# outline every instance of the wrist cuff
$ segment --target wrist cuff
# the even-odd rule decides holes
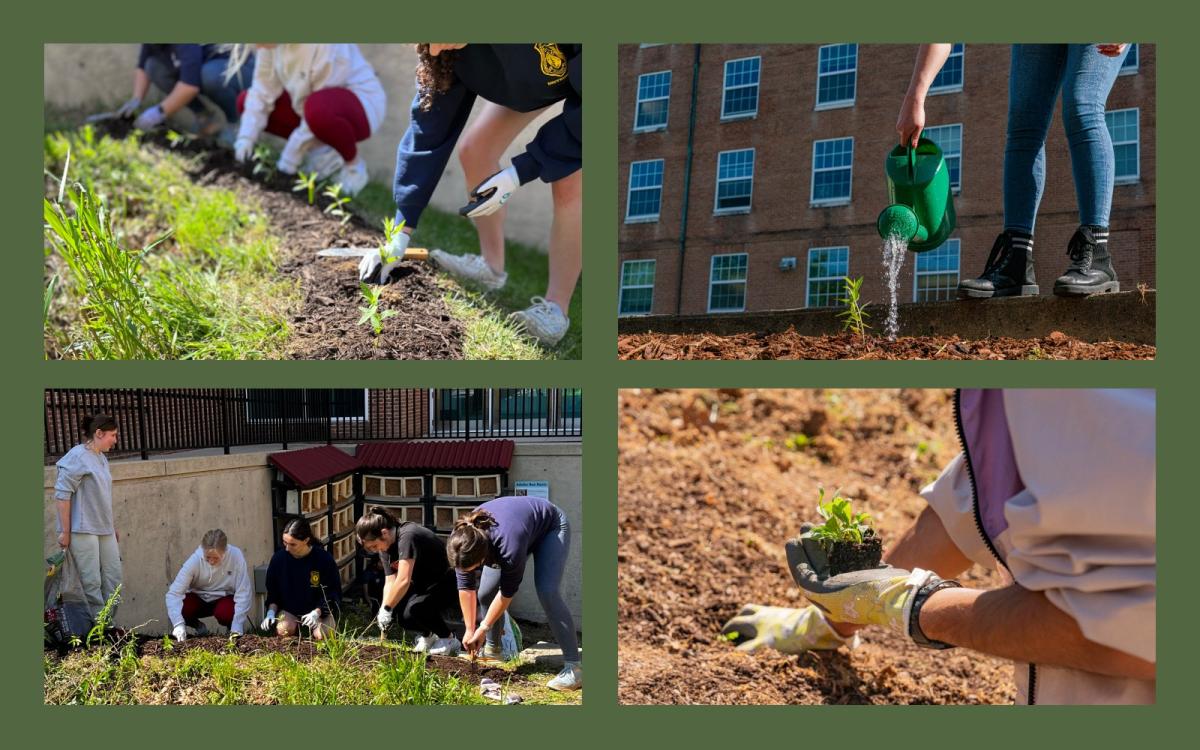
[[[929,639],[920,628],[920,611],[926,600],[935,592],[947,588],[962,586],[957,580],[943,580],[934,576],[931,581],[914,593],[912,600],[911,610],[908,623],[908,634],[917,645],[927,648],[942,650],[955,647],[955,645],[941,641]]]

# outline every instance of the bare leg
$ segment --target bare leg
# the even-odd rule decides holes
[[[284,611],[278,614],[276,625],[276,631],[279,636],[288,637],[295,636],[298,631],[300,624],[299,619],[295,616],[288,612]]]
[[[551,183],[554,206],[554,213],[549,248],[549,280],[546,299],[558,305],[565,315],[568,310],[571,298],[581,273],[582,259],[582,238],[583,174],[581,169],[569,176]]]

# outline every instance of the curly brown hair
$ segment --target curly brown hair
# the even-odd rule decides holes
[[[430,53],[430,43],[421,43],[416,45],[418,60],[416,72],[416,82],[420,97],[420,107],[422,111],[429,111],[432,107],[434,95],[445,93],[451,86],[455,77],[454,68],[459,52],[458,50],[446,50],[435,56]]]

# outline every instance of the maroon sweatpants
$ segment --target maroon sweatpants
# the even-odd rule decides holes
[[[353,161],[357,154],[357,142],[366,140],[370,134],[369,124],[364,108],[356,95],[347,88],[327,88],[312,93],[305,100],[303,118],[316,138],[336,149],[346,162]],[[281,94],[268,118],[266,131],[286,139],[300,125],[301,119],[292,106],[289,94],[285,91]],[[244,102],[248,91],[243,91],[238,95],[237,104],[239,115],[244,111]]]
[[[225,627],[230,627],[234,616],[235,608],[233,597],[228,595],[212,602],[206,602],[194,593],[190,592],[185,595],[182,605],[182,615],[185,623],[193,624],[203,617],[214,616],[219,624]]]

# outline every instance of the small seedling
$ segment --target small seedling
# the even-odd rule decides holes
[[[162,647],[165,652],[170,652],[174,650],[174,645],[170,635],[164,634],[162,642]]]
[[[834,544],[841,542],[861,543],[864,539],[872,537],[875,533],[870,524],[872,518],[867,513],[854,513],[849,501],[835,492],[832,500],[824,501],[825,490],[821,487],[818,501],[817,512],[826,522],[811,529],[811,536],[819,541],[827,551],[832,550]]]
[[[369,323],[377,337],[381,334],[383,327],[383,321],[395,315],[397,311],[391,310],[379,311],[380,297],[383,289],[375,289],[365,283],[360,283],[361,293],[367,305],[359,308],[362,315],[358,321],[359,325]]]
[[[346,208],[351,199],[348,195],[342,195],[342,183],[335,183],[327,186],[322,195],[331,201],[324,209],[324,213],[331,215],[340,219],[340,223],[343,227],[350,221],[352,214]]]
[[[845,296],[837,300],[840,303],[846,305],[847,309],[837,315],[843,319],[843,330],[851,332],[864,340],[870,327],[865,320],[870,317],[866,310],[870,303],[863,304],[860,300],[863,278],[853,279],[843,277],[843,292]]]
[[[296,179],[293,184],[292,191],[297,192],[306,191],[308,205],[314,204],[317,182],[317,172],[308,172],[310,173],[299,172]]]
[[[181,145],[187,143],[194,138],[189,135],[181,133],[171,129],[168,129],[165,134],[165,137],[172,149],[179,147]]]
[[[794,451],[799,451],[809,446],[812,440],[806,435],[802,433],[798,433],[791,436],[785,441],[788,448]]]
[[[380,248],[381,256],[385,264],[394,262],[399,259],[391,252],[392,242],[404,228],[406,222],[402,219],[397,225],[392,217],[386,217],[383,221],[384,241]]]
[[[252,174],[256,176],[262,174],[265,180],[270,181],[274,176],[276,172],[274,152],[267,144],[258,144],[255,148],[252,157],[253,165]]]

